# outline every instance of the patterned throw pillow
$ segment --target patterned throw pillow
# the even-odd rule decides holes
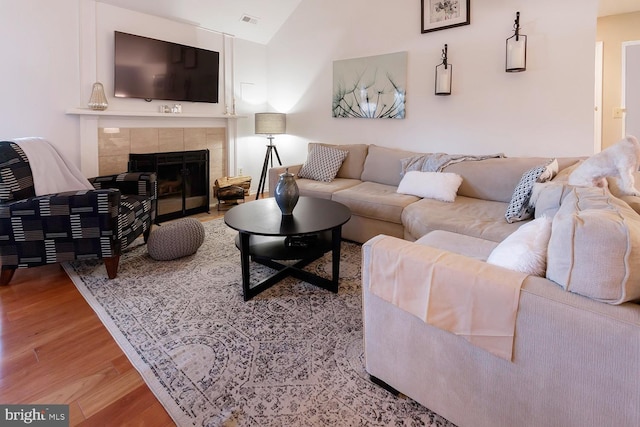
[[[512,223],[532,218],[534,213],[534,208],[529,205],[531,194],[533,187],[536,182],[545,182],[551,180],[558,170],[558,166],[557,159],[554,159],[545,164],[537,166],[524,173],[514,191],[509,205],[505,214],[505,218],[508,223]]]
[[[326,182],[330,182],[334,179],[344,160],[348,156],[348,151],[340,150],[334,148],[318,145],[309,152],[307,160],[298,173],[298,178],[306,178],[318,181]]]

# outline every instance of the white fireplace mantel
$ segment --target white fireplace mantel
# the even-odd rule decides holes
[[[246,118],[246,116],[230,115],[216,115],[208,113],[165,113],[146,111],[133,111],[111,110],[94,110],[87,108],[71,108],[66,111],[66,114],[74,115],[89,116],[117,117],[150,118],[175,119],[188,118],[222,119],[231,119]]]
[[[81,155],[81,170],[86,177],[95,176],[99,174],[98,160],[99,156],[98,149],[98,128],[103,127],[143,127],[147,126],[162,127],[194,127],[217,125],[226,128],[227,142],[227,170],[234,173],[236,169],[236,157],[237,119],[246,118],[246,116],[229,115],[214,115],[206,113],[165,113],[146,111],[98,110],[93,110],[86,108],[71,108],[66,110],[66,115],[75,115],[79,117],[80,127]]]

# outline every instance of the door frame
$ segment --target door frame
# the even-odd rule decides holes
[[[594,154],[600,152],[602,149],[602,128],[603,116],[602,112],[603,96],[603,41],[596,41],[595,46],[595,64],[594,107]]]
[[[623,115],[622,126],[622,138],[626,137],[626,77],[626,47],[634,45],[640,45],[640,40],[635,40],[633,41],[626,41],[622,42],[621,47],[622,51],[621,54],[622,61],[621,62],[621,107],[624,111]]]

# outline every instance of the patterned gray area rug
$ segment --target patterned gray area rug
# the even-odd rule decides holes
[[[453,426],[443,418],[407,398],[395,396],[370,382],[364,368],[360,270],[361,258],[360,246],[352,243],[342,243],[340,293],[334,294],[291,278],[286,279],[249,301],[243,302],[239,253],[233,242],[236,233],[219,219],[205,222],[206,241],[195,255],[172,261],[158,262],[149,257],[145,245],[141,244],[122,255],[117,279],[107,280],[103,262],[88,261],[65,264],[66,271],[166,409],[178,426]],[[331,258],[328,254],[307,268],[330,278]],[[260,280],[273,271],[252,262],[252,280]]]

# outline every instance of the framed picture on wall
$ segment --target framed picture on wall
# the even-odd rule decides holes
[[[332,116],[338,118],[396,119],[405,119],[405,104],[407,80],[407,72],[408,52],[401,52],[365,57],[333,61],[333,75]]]
[[[470,25],[470,0],[421,0],[421,33],[426,33],[459,26]]]

